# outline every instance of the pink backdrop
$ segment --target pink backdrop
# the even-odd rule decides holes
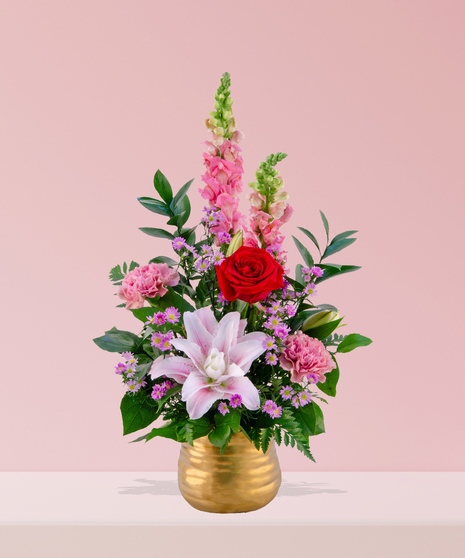
[[[317,300],[338,305],[352,331],[373,337],[374,345],[341,357],[342,372],[338,397],[325,407],[327,433],[312,440],[316,466],[295,451],[280,450],[283,470],[410,471],[465,471],[463,436],[465,379],[462,352],[464,333],[463,257],[465,88],[465,3],[458,1],[244,1],[227,2],[86,0],[77,2],[18,0],[3,5],[0,24],[2,228],[2,388],[0,392],[0,469],[6,471],[175,470],[179,446],[169,440],[155,440],[144,446],[123,439],[118,405],[124,389],[113,372],[118,356],[100,351],[91,340],[113,326],[137,331],[137,321],[117,304],[107,274],[114,264],[133,259],[141,263],[170,250],[168,241],[152,239],[137,230],[143,226],[163,226],[165,222],[139,205],[136,197],[153,195],[152,176],[159,167],[176,188],[195,177],[193,192],[200,186],[202,141],[207,137],[203,126],[222,72],[231,72],[235,116],[247,139],[243,142],[246,182],[252,180],[255,168],[270,152],[285,151],[290,155],[280,166],[296,213],[285,229],[292,268],[299,260],[289,235],[301,236],[296,226],[305,226],[323,238],[318,209],[325,211],[334,233],[359,228],[358,242],[337,256],[337,262],[362,265],[362,271],[321,284]],[[202,201],[194,197],[194,217],[199,218]]]

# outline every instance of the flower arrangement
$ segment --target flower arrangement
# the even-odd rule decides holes
[[[203,186],[199,191],[207,203],[199,226],[186,227],[192,209],[187,194],[193,180],[188,181],[175,195],[166,177],[159,171],[155,174],[154,185],[159,198],[142,197],[137,200],[150,211],[164,217],[175,232],[159,228],[140,228],[145,234],[170,241],[175,256],[158,256],[141,266],[134,262],[113,267],[109,275],[124,306],[142,323],[139,335],[113,328],[94,340],[101,349],[122,354],[115,370],[127,388],[121,403],[124,436],[146,428],[161,416],[165,423],[136,439],[147,441],[158,436],[192,444],[195,439],[206,436],[223,453],[234,433],[242,432],[258,450],[267,451],[271,440],[295,447],[313,461],[308,438],[324,432],[323,412],[317,401],[327,403],[323,395],[334,397],[339,376],[338,355],[371,343],[370,339],[358,334],[341,335],[335,332],[342,320],[334,306],[316,302],[317,285],[333,277],[357,270],[358,266],[325,263],[327,259],[354,242],[354,230],[343,232],[330,239],[328,220],[320,211],[327,242],[322,249],[315,236],[306,228],[298,227],[319,253],[317,264],[302,242],[293,238],[303,260],[291,278],[282,230],[293,214],[283,180],[274,167],[287,156],[280,152],[267,157],[256,172],[256,181],[249,184],[249,219],[239,211],[239,195],[242,191],[243,161],[240,143],[244,138],[233,117],[229,74],[225,73],[215,97],[215,108],[205,123],[211,137],[205,142]]]

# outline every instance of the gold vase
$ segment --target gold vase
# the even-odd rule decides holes
[[[194,447],[184,442],[181,446],[178,468],[178,484],[182,495],[189,504],[198,510],[215,513],[236,513],[252,511],[262,508],[275,498],[281,483],[281,471],[273,439],[266,453],[257,450],[242,433],[234,433],[224,453],[220,456],[220,449],[209,442],[208,437],[200,438],[194,441]]]

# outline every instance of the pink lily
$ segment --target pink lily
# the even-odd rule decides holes
[[[187,338],[172,339],[171,343],[176,349],[184,352],[188,358],[176,356],[160,357],[153,363],[150,374],[153,379],[163,376],[171,377],[183,385],[181,396],[186,403],[187,412],[192,420],[202,417],[218,399],[229,399],[235,394],[241,395],[243,404],[250,410],[259,410],[260,402],[258,390],[249,379],[245,376],[254,360],[258,358],[265,351],[263,344],[267,334],[260,332],[255,332],[244,335],[246,320],[241,320],[238,312],[230,312],[218,322],[210,308],[205,307],[193,312],[184,312],[184,322]]]

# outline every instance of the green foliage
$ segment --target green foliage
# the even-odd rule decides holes
[[[326,339],[338,326],[343,319],[341,318],[313,328],[307,329],[305,331],[309,336],[322,340]]]
[[[158,406],[150,396],[144,391],[133,394],[125,394],[121,402],[121,410],[123,425],[123,435],[129,434],[144,428],[149,425],[161,415]]]
[[[356,240],[355,238],[349,239],[351,238],[347,239],[339,240],[338,242],[332,243],[327,247],[322,257],[322,259],[324,259],[340,251],[355,242]]]
[[[232,431],[236,433],[240,432],[240,427],[241,413],[236,409],[230,409],[230,412],[225,414],[224,417],[221,413],[217,412],[214,417],[215,422],[217,426],[226,425],[230,427]]]
[[[292,235],[293,240],[303,259],[307,266],[310,268],[314,265],[314,261],[310,253],[309,252],[298,239],[293,236]]]
[[[274,437],[276,442],[278,446],[281,445],[282,441],[282,431],[279,427],[275,427],[274,432]]]
[[[175,306],[182,314],[187,311],[194,312],[194,307],[190,303],[177,293],[172,289],[174,288],[167,286],[168,292],[162,297],[158,296],[152,299],[147,299],[150,304],[154,307],[158,309],[163,310],[171,306]]]
[[[154,184],[155,188],[162,199],[168,206],[171,202],[173,198],[173,194],[172,189],[170,184],[164,175],[159,169],[154,176]]]
[[[357,230],[350,230],[352,231],[347,231],[340,233],[334,237],[331,241],[330,245],[332,245],[344,239],[349,237],[358,232]]]
[[[104,336],[93,339],[94,343],[102,349],[111,352],[116,352],[121,353],[127,351],[136,353],[143,341],[136,335],[130,332],[118,330],[115,327],[106,332]]]
[[[372,340],[367,337],[363,336],[359,334],[354,333],[346,336],[342,342],[338,345],[337,350],[338,353],[346,353],[351,351],[358,347],[367,346],[371,344]]]
[[[222,424],[216,426],[210,433],[208,436],[209,441],[214,445],[218,447],[222,447],[227,441],[231,434],[231,428],[226,424]]]
[[[336,387],[339,379],[340,373],[338,365],[336,360],[333,354],[333,358],[336,363],[336,368],[331,371],[325,375],[326,379],[324,383],[317,383],[318,388],[324,393],[329,396],[334,397],[336,396]]]
[[[138,438],[132,441],[133,442],[145,441],[146,442],[156,437],[161,437],[168,438],[173,440],[178,441],[177,430],[176,424],[170,423],[161,427],[152,429],[149,433]]]
[[[163,216],[170,216],[170,210],[168,205],[161,201],[148,197],[139,197],[138,200],[142,206],[154,213],[159,214]]]
[[[113,282],[121,281],[125,277],[125,273],[122,272],[121,269],[120,265],[117,265],[110,270],[109,279]]]
[[[163,256],[159,256],[152,259],[151,259],[149,263],[166,263],[168,266],[175,267],[178,265],[178,262],[169,257]]]
[[[261,441],[261,447],[264,454],[269,449],[269,445],[273,435],[273,429],[271,428],[264,428],[263,430],[262,428]]]
[[[170,209],[175,213],[178,208],[182,207],[180,203],[186,196],[187,192],[189,189],[194,179],[192,179],[183,185],[174,197],[170,205]]]
[[[292,412],[300,430],[305,437],[314,436],[325,432],[323,413],[320,407],[314,402],[309,404],[292,410]]]
[[[362,268],[359,266],[348,265],[328,264],[319,264],[319,267],[325,271],[322,277],[315,280],[315,284],[320,283],[334,276],[356,271]]]
[[[317,248],[319,253],[321,254],[321,251],[317,240],[313,234],[309,231],[306,229],[302,227],[296,227],[300,230],[311,240]]]
[[[320,214],[325,230],[327,239],[327,243],[329,243],[329,224],[327,219],[324,213],[320,210]]]
[[[172,240],[176,237],[171,233],[163,229],[146,227],[143,227],[138,229],[142,231],[142,232],[150,236],[154,237],[167,239]]]

